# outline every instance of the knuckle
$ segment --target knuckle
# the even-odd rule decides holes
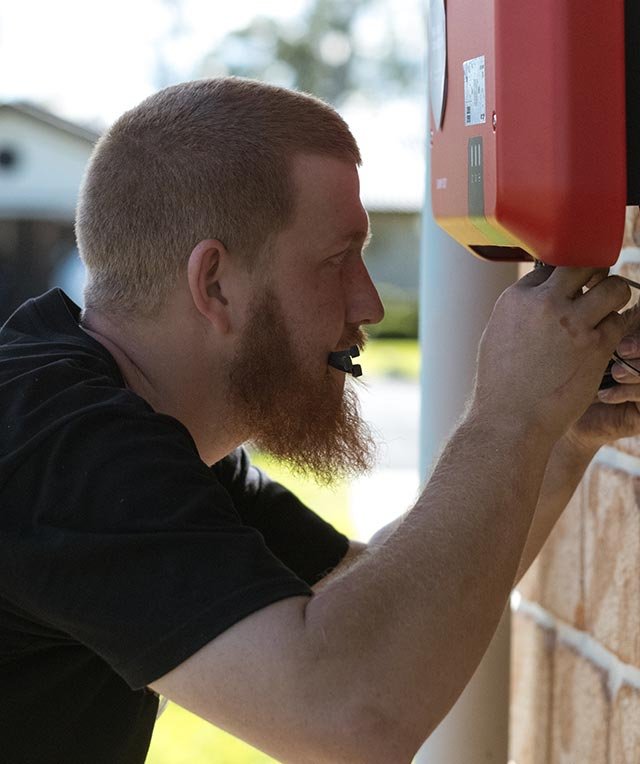
[[[631,299],[632,293],[630,286],[621,278],[617,276],[610,276],[606,279],[606,283],[613,297],[621,303],[626,303]]]
[[[616,404],[621,402],[620,387],[619,385],[614,385],[614,386],[607,388],[606,398],[606,402],[610,404]]]
[[[608,269],[603,269],[605,270],[600,270],[595,273],[589,280],[585,286],[587,289],[591,289],[606,278],[608,273]]]
[[[601,341],[606,344],[616,346],[625,333],[626,324],[624,318],[616,312],[612,312],[602,320],[597,328]]]

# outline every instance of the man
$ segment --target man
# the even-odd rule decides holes
[[[640,431],[639,387],[620,375],[608,403],[592,403],[608,360],[632,324],[617,312],[630,299],[624,281],[592,269],[545,269],[528,275],[500,297],[482,340],[474,394],[414,509],[365,545],[348,541],[251,466],[239,446],[248,440],[325,479],[366,469],[373,449],[344,372],[333,366],[333,354],[363,343],[362,326],[381,320],[384,310],[361,257],[369,232],[358,189],[359,150],[343,121],[316,99],[249,81],[218,78],[166,88],[121,117],[98,143],[88,168],[78,204],[77,237],[88,274],[84,315],[59,291],[50,292],[19,309],[0,332],[0,684],[0,739],[8,762],[143,762],[160,693],[285,762],[408,762],[465,687],[491,639],[512,587],[535,556],[599,445]],[[638,357],[638,338],[628,337],[621,352]]]

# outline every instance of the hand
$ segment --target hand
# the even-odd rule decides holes
[[[566,440],[575,448],[587,454],[592,455],[602,446],[622,438],[640,435],[640,411],[636,402],[627,401],[612,405],[597,400],[589,406],[585,413],[570,427],[565,436]],[[640,397],[640,391],[635,391],[636,398]]]
[[[607,270],[580,268],[541,268],[530,273],[504,292],[497,302],[482,339],[479,352],[478,369],[472,407],[484,415],[528,424],[555,441],[575,422],[580,419],[593,400],[610,357],[626,331],[628,321],[616,312],[629,301],[630,289],[622,279],[607,276]],[[583,294],[583,286],[592,286]]]
[[[606,444],[622,438],[640,435],[640,377],[627,370],[621,364],[613,364],[612,373],[618,384],[599,392],[596,400],[566,434],[568,439],[577,448],[593,451]],[[640,369],[640,306],[636,306],[622,314],[626,322],[626,335],[616,349],[616,353],[636,368]]]

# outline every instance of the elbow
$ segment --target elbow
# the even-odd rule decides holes
[[[417,752],[428,735],[428,730],[416,733],[410,720],[391,718],[388,713],[369,703],[363,703],[353,713],[345,733],[350,738],[352,748],[356,744],[353,754],[346,760],[351,764],[411,764]]]

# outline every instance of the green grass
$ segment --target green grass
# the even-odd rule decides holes
[[[414,380],[418,380],[420,369],[420,353],[418,341],[409,339],[370,339],[362,355],[362,363],[365,377],[369,375],[374,376],[390,376]]]
[[[156,724],[150,749],[145,764],[267,764],[275,761],[271,758],[234,737],[209,724],[175,704],[170,703]]]
[[[146,764],[273,764],[274,760],[230,735],[205,722],[171,702],[156,725]],[[306,504],[346,535],[353,535],[353,527],[349,516],[348,497],[348,486],[345,482],[329,488],[319,486],[312,480],[291,474],[284,466],[262,454],[252,454],[252,461],[274,479],[288,487]],[[367,375],[389,376],[417,379],[419,372],[419,348],[416,340],[401,340],[371,339],[361,359]]]
[[[290,473],[286,466],[265,455],[252,452],[251,457],[252,463],[262,469],[274,480],[284,485],[296,495],[300,500],[339,530],[347,535],[351,535],[354,530],[349,516],[348,497],[348,484],[344,482],[337,483],[329,487],[318,485],[313,479]]]

